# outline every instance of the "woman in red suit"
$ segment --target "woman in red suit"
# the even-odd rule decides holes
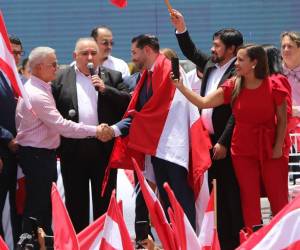
[[[224,103],[231,103],[234,117],[235,117],[235,127],[233,132],[231,150],[234,168],[239,183],[243,214],[245,225],[251,228],[254,225],[261,224],[260,199],[260,186],[262,181],[268,198],[270,202],[273,215],[282,209],[288,202],[288,185],[287,181],[288,167],[288,162],[287,158],[283,153],[287,122],[286,99],[288,92],[279,81],[269,77],[268,63],[266,53],[262,46],[250,44],[240,48],[237,55],[236,66],[237,77],[231,79],[226,82],[216,91],[205,97],[200,96],[188,89],[183,85],[182,80],[175,80],[173,81],[177,88],[194,104],[200,108],[210,108],[218,106]]]

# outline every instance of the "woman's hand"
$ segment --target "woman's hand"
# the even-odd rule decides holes
[[[283,155],[282,151],[282,147],[274,146],[273,149],[272,153],[272,157],[273,159],[277,159],[281,157]]]
[[[176,87],[176,88],[180,89],[180,88],[184,87],[183,82],[183,80],[180,76],[180,79],[174,79],[174,75],[172,71],[170,74],[170,78],[172,82]]]

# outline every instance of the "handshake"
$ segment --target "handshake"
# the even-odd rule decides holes
[[[115,134],[113,129],[107,124],[103,123],[99,125],[98,124],[96,131],[96,137],[97,139],[103,141],[101,142],[105,142],[109,141],[114,138]]]

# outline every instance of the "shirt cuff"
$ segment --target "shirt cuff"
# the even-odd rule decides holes
[[[116,125],[112,125],[111,127],[114,131],[114,136],[117,137],[122,135],[122,134],[120,130]]]
[[[186,32],[187,30],[187,28],[184,28],[186,29],[182,32],[180,32],[176,30],[175,33],[178,34],[182,34]]]

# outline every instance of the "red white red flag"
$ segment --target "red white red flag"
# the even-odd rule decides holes
[[[115,192],[113,192],[111,198],[109,206],[105,220],[102,235],[102,239],[100,245],[100,250],[132,250],[134,249],[125,223],[123,217],[121,210],[117,203],[115,196]]]
[[[172,229],[169,224],[166,217],[162,207],[159,201],[147,182],[137,164],[135,160],[132,158],[135,170],[138,178],[142,193],[150,215],[151,221],[156,230],[156,231],[164,249],[169,250],[176,249],[174,235]]]
[[[164,187],[167,193],[174,213],[174,216],[171,215],[170,217],[173,217],[174,222],[172,223],[172,227],[174,228],[176,232],[176,236],[175,240],[177,241],[177,246],[179,246],[179,249],[184,250],[193,250],[198,249],[200,250],[200,244],[197,237],[195,232],[190,223],[182,208],[176,198],[174,194],[169,185],[170,184],[164,183]]]
[[[51,197],[52,203],[52,216],[53,222],[54,244],[54,248],[57,250],[80,250],[79,246],[75,231],[67,211],[62,200],[54,182],[52,185]]]
[[[198,238],[201,246],[200,250],[220,250],[220,248],[217,231],[216,227],[216,223],[215,218],[216,220],[215,211],[215,206],[214,202],[215,198],[214,189],[213,191],[212,189],[211,194],[206,211],[204,217],[201,228],[200,234]]]
[[[9,81],[16,97],[18,97],[22,96],[22,98],[23,98],[27,108],[30,109],[32,108],[27,95],[20,78],[17,69],[10,44],[8,35],[3,16],[1,10],[0,13],[0,69],[5,75]]]
[[[275,249],[284,249],[293,250],[300,249],[300,195],[299,195],[287,205],[272,219],[270,223],[251,235],[250,238],[239,247],[238,250],[248,250],[252,249],[256,250]]]

